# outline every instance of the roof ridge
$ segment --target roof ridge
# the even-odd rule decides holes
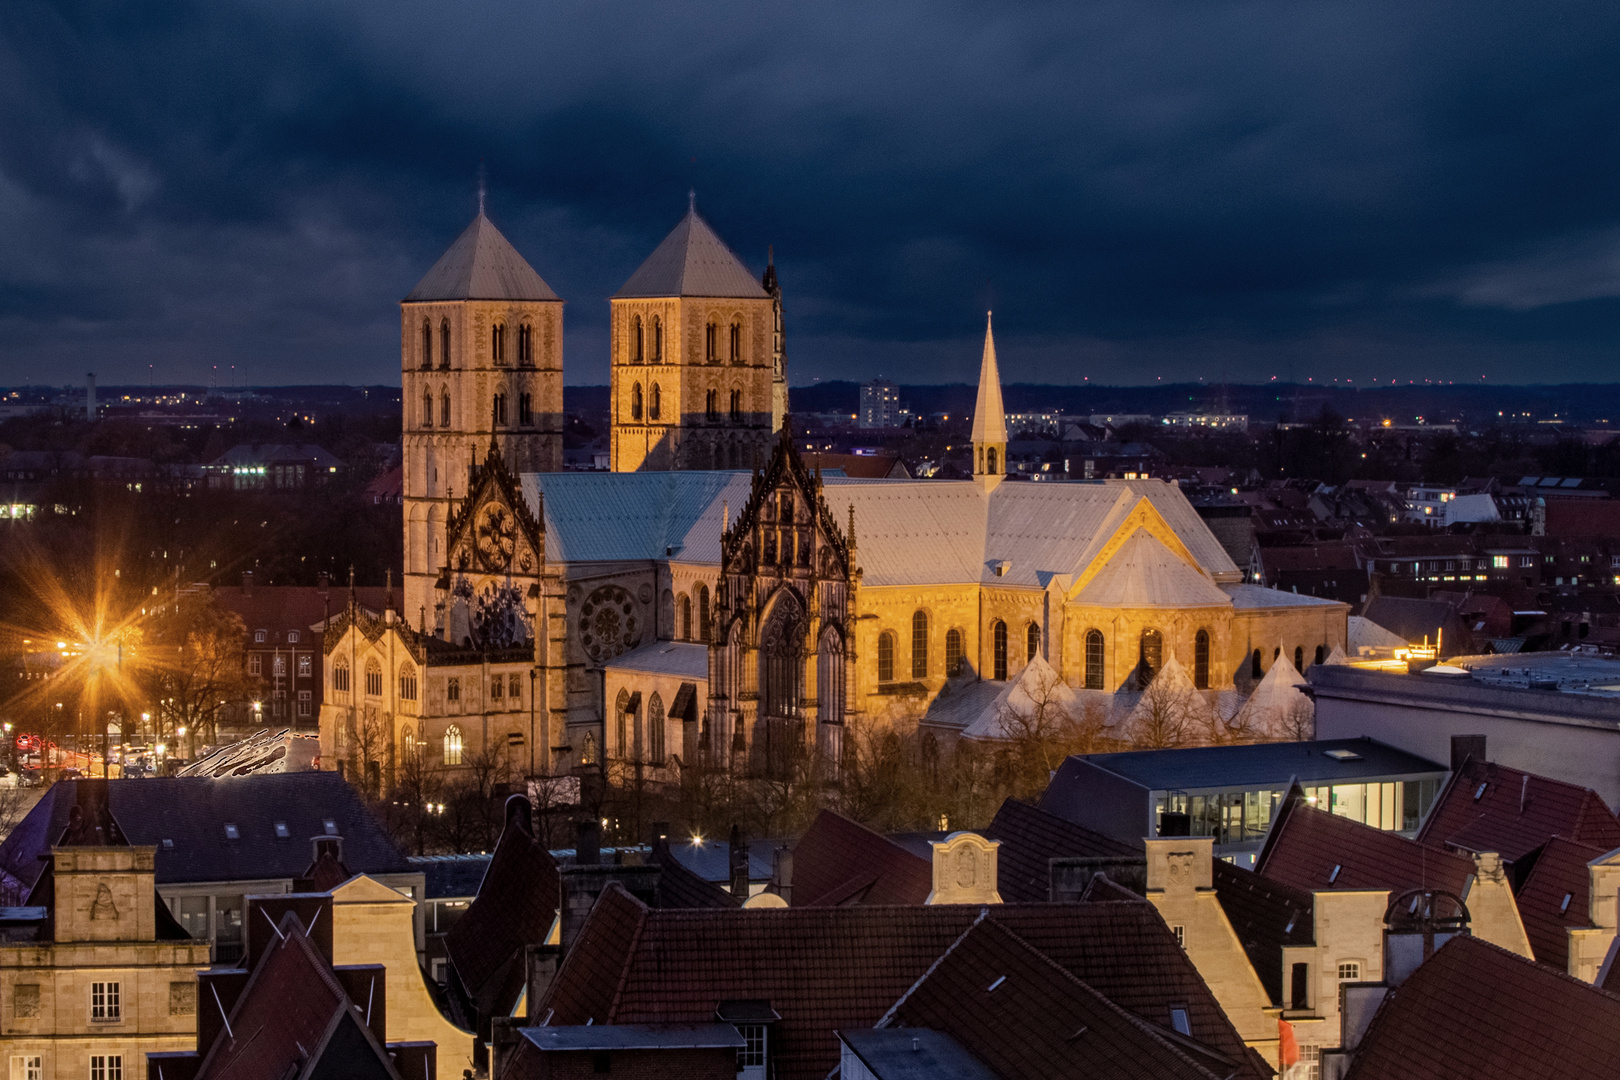
[[[636,913],[636,927],[627,944],[624,953],[628,961],[621,965],[608,1008],[608,1015],[603,1018],[605,1023],[611,1023],[621,1001],[634,962],[629,962],[634,956],[646,926],[649,910],[645,904],[640,904],[639,909]],[[610,883],[609,888],[617,887],[632,899],[636,899],[617,881]],[[599,897],[597,904],[603,902]]]
[[[873,1025],[874,1029],[885,1028],[892,1019],[895,1013],[952,953],[980,923],[989,916],[989,906],[981,906],[979,914],[973,921],[929,967]]]

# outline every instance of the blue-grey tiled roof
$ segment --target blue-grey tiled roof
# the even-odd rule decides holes
[[[1170,790],[1281,785],[1296,777],[1302,784],[1348,783],[1404,775],[1446,772],[1448,767],[1370,739],[1345,739],[1337,740],[1149,750],[1087,755],[1085,760],[1151,790]],[[1329,756],[1328,751],[1347,751],[1358,756],[1342,761]]]

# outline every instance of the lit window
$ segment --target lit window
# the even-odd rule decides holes
[[[297,672],[299,677],[304,678],[312,677],[312,658],[308,655],[301,655],[298,657]]]
[[[1509,565],[1509,557],[1505,555],[1492,556],[1492,567],[1498,569],[1506,569]]]
[[[91,990],[91,1020],[95,1022],[116,1022],[121,1020],[121,984],[117,982],[93,982]]]
[[[458,765],[462,764],[463,748],[463,737],[459,727],[452,725],[446,731],[443,738],[443,757],[445,765]]]
[[[11,1060],[11,1080],[43,1080],[44,1074],[41,1055],[12,1055]]]

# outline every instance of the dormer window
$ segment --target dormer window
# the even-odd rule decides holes
[[[261,629],[255,631],[254,638],[255,643],[261,644],[266,642],[267,638],[267,631]]]
[[[236,841],[240,839],[240,832],[238,824],[228,822],[224,824],[225,838],[229,841]]]
[[[174,841],[170,838],[163,838],[161,844],[164,851],[171,852],[175,849]]]
[[[287,640],[289,644],[294,644],[298,643],[300,639],[300,635],[298,631],[289,631],[287,635]]]
[[[1190,1022],[1188,1009],[1184,1006],[1177,1005],[1169,1008],[1170,1024],[1171,1028],[1179,1034],[1185,1036],[1191,1036]]]
[[[278,821],[274,823],[274,833],[277,839],[289,839],[290,833],[287,824],[283,821]]]
[[[325,835],[332,836],[338,835],[338,831],[335,819],[328,818],[323,820],[323,826]]]

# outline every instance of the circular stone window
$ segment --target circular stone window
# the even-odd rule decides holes
[[[640,634],[635,605],[629,593],[619,586],[609,585],[598,588],[588,596],[581,608],[579,622],[582,643],[591,661],[602,662],[619,655],[639,643]]]

